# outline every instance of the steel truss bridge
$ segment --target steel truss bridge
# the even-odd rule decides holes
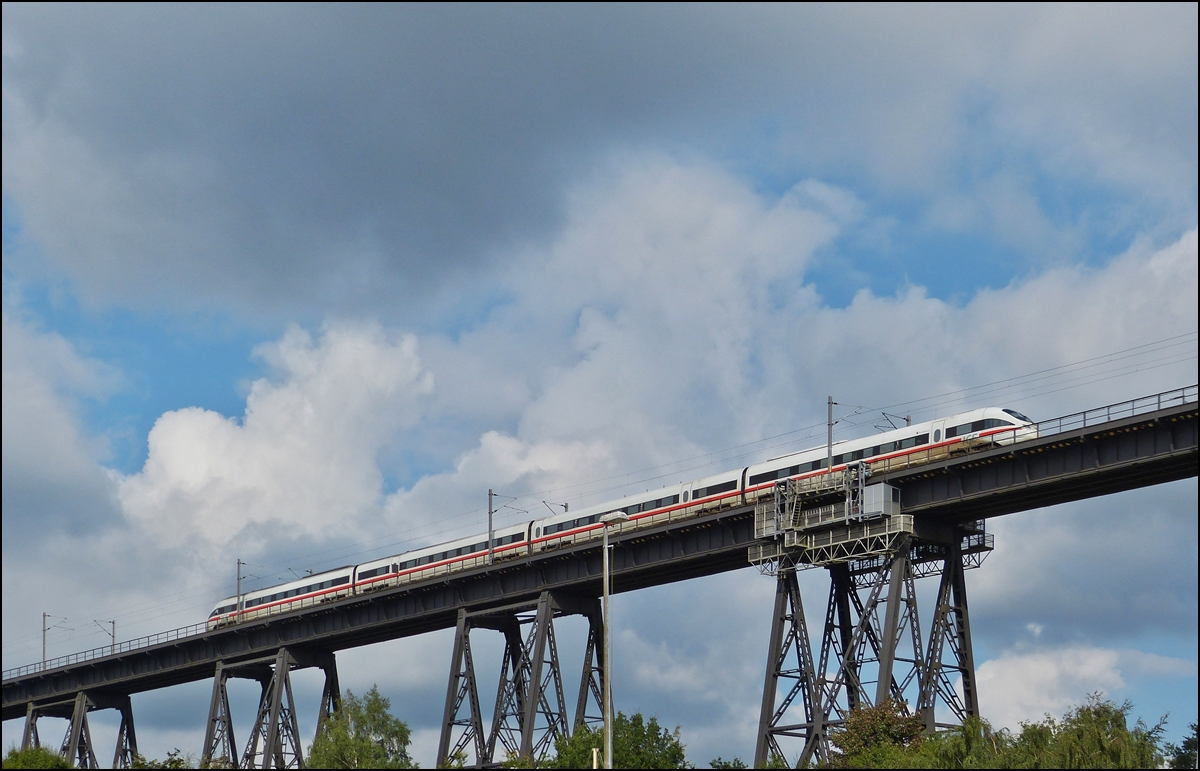
[[[614,592],[625,592],[756,565],[777,583],[755,759],[759,768],[774,754],[806,761],[829,757],[829,733],[853,710],[896,698],[934,730],[979,713],[964,570],[978,567],[993,545],[983,523],[991,517],[1198,476],[1196,385],[1038,423],[1038,437],[1010,444],[964,443],[953,452],[932,449],[900,462],[861,463],[810,482],[783,481],[752,495],[681,509],[611,528]],[[70,723],[60,749],[79,767],[99,767],[86,716],[97,709],[117,709],[122,717],[112,766],[128,768],[137,749],[130,694],[212,678],[202,761],[233,767],[303,767],[302,745],[289,672],[315,666],[326,674],[317,727],[340,705],[336,651],[447,628],[455,629],[437,763],[462,757],[468,766],[495,766],[512,756],[542,760],[557,738],[599,720],[603,682],[600,541],[567,539],[555,550],[423,577],[403,585],[210,631],[202,624],[3,672],[3,720],[25,718],[23,747],[39,745],[38,718],[65,717]],[[556,618],[578,614],[589,620],[582,675],[570,712],[553,628]],[[506,644],[490,724],[485,726],[471,644],[474,629],[501,633]],[[255,679],[262,685],[258,713],[244,746],[235,741],[226,687],[229,677]],[[820,568],[830,574],[830,594],[811,637],[796,572]],[[937,577],[936,601],[921,626],[914,581]],[[880,504],[878,491],[900,491]]]

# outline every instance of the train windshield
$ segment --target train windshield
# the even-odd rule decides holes
[[[1010,409],[1004,409],[1003,411],[1008,414],[1025,423],[1032,423],[1033,421],[1029,418],[1017,411]]]

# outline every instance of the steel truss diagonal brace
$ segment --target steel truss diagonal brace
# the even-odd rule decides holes
[[[474,612],[459,611],[437,759],[438,766],[461,761],[470,764],[467,751],[474,750],[474,767],[490,766],[513,757],[536,762],[544,759],[557,738],[570,736],[571,728],[568,718],[554,628],[554,617],[569,614],[581,614],[589,616],[592,636],[599,635],[602,625],[598,601],[544,591],[537,600]],[[470,632],[477,627],[502,632],[505,644],[490,731],[484,733],[477,678],[472,654]],[[585,663],[576,719],[587,721],[587,695],[601,675],[599,668]],[[587,660],[596,655],[594,636]]]
[[[274,662],[270,677],[264,680],[259,707],[247,746],[243,754],[241,766],[245,768],[303,768],[302,748],[289,672],[295,662],[286,648],[280,648]]]
[[[316,733],[320,734],[327,720],[341,709],[341,696],[335,654],[329,653],[327,657],[323,657],[318,664],[324,672],[325,678],[317,722]]]
[[[534,615],[523,619],[515,613],[500,620],[497,626],[505,635],[506,646],[497,693],[496,707],[488,742],[488,759],[497,763],[496,749],[499,742],[508,755],[538,761],[543,759],[559,736],[570,736],[553,624],[555,604],[552,594],[544,591],[538,600]],[[527,636],[523,639],[520,628],[521,623],[531,624]]]
[[[132,768],[138,753],[131,701],[127,695],[119,699],[116,708],[120,711],[121,717],[112,767],[116,769],[125,769]]]
[[[71,763],[82,768],[100,768],[89,726],[88,713],[100,709],[116,708],[121,716],[112,764],[112,768],[128,768],[132,766],[137,755],[137,745],[130,697],[126,695],[114,695],[102,692],[81,692],[68,700],[61,700],[46,704],[29,703],[26,710],[26,719],[22,741],[22,750],[41,746],[37,725],[38,718],[45,716],[62,717],[69,721],[67,730],[59,750]]]
[[[938,699],[942,700],[960,723],[968,717],[978,715],[977,689],[964,576],[964,562],[967,556],[962,554],[957,538],[949,547],[943,565],[928,648],[921,678],[918,700],[918,711],[929,733],[936,729],[935,710]],[[953,683],[953,673],[960,675],[963,694],[961,700]],[[948,651],[953,658],[949,661],[945,658]]]
[[[582,726],[596,727],[603,724],[603,703],[604,673],[602,652],[603,646],[603,619],[599,603],[593,601],[590,608],[585,611],[589,626],[575,716],[572,733]],[[594,712],[589,714],[589,704],[594,706]]]
[[[482,765],[486,756],[485,742],[474,665],[470,645],[470,627],[466,610],[459,610],[449,683],[436,763],[437,767],[444,767],[453,762],[457,755],[473,743],[477,764]],[[455,744],[451,747],[452,731],[457,726],[465,729]],[[469,714],[465,719],[458,716],[465,701],[469,707]]]
[[[227,689],[229,671],[222,662],[217,662],[201,760],[201,766],[208,766],[216,763],[236,768],[238,759],[237,743],[234,736]]]
[[[784,753],[778,740],[782,735],[804,739],[804,760],[810,759],[815,753],[820,760],[825,760],[823,716],[819,708],[820,694],[799,587],[795,571],[783,570],[777,575],[777,587],[755,757],[755,768],[764,768],[773,755],[783,759]],[[788,711],[797,701],[803,710],[804,718],[802,723],[788,723],[785,718]],[[780,684],[792,683],[777,707],[776,698]]]
[[[92,743],[87,717],[88,709],[94,705],[83,691],[76,695],[70,723],[62,745],[61,753],[77,768],[98,769],[99,765]]]
[[[26,711],[26,717],[21,748],[23,750],[41,746],[37,728],[37,721],[39,717],[39,712],[34,706],[33,702],[29,702]]]

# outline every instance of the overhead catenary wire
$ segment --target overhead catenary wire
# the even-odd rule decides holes
[[[1048,395],[1129,375],[1196,360],[1196,351],[1177,350],[1183,346],[1196,344],[1197,332],[1193,331],[1061,365],[924,397],[871,408],[857,407],[838,419],[845,423],[842,434],[863,425],[850,419],[857,413],[874,416],[889,410],[904,410],[915,416],[928,414],[968,401],[1005,394],[1009,399]],[[696,472],[768,453],[785,452],[812,437],[814,431],[825,426],[823,421],[735,445],[620,474],[615,474],[518,496],[502,496],[516,505],[529,500],[535,506],[538,499],[588,498]],[[255,574],[261,581],[290,566],[307,561],[311,564],[357,562],[382,554],[406,550],[424,543],[475,533],[482,507],[475,507],[408,530],[403,536],[384,540],[372,538],[291,557],[278,565],[254,566],[263,572]],[[208,606],[213,600],[210,585],[173,597],[151,599],[104,613],[128,628],[141,619]],[[519,515],[529,516],[529,509],[505,503],[497,525],[501,527],[514,523]],[[100,630],[55,626],[68,634],[55,642],[64,642],[94,634]],[[25,649],[36,637],[20,635],[5,642],[5,649]]]

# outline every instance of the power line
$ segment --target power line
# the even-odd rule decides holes
[[[848,419],[856,413],[875,415],[884,411],[907,407],[912,414],[924,414],[971,399],[1007,394],[1009,398],[1042,396],[1197,359],[1196,352],[1172,350],[1196,341],[1196,330],[1113,352],[986,383],[868,409],[860,407],[843,417],[846,426],[838,431],[843,434],[863,424]],[[686,474],[771,452],[786,451],[811,437],[813,431],[826,425],[823,421],[762,438],[644,468],[510,498],[515,503],[567,497],[562,494],[576,490],[579,497],[588,498],[639,485],[661,481],[667,477]],[[480,506],[408,530],[404,535],[381,543],[378,537],[287,558],[289,564],[341,555],[338,561],[388,552],[438,538],[476,529]],[[150,615],[161,616],[165,609],[199,607],[212,601],[211,584],[190,593],[138,603],[108,614],[127,623]],[[497,523],[502,527],[514,523],[519,514],[529,515],[528,509],[505,505],[499,511],[509,510]],[[18,637],[5,643],[6,647],[19,647],[34,638]],[[288,565],[261,566],[265,578]],[[204,603],[192,601],[207,597]]]

